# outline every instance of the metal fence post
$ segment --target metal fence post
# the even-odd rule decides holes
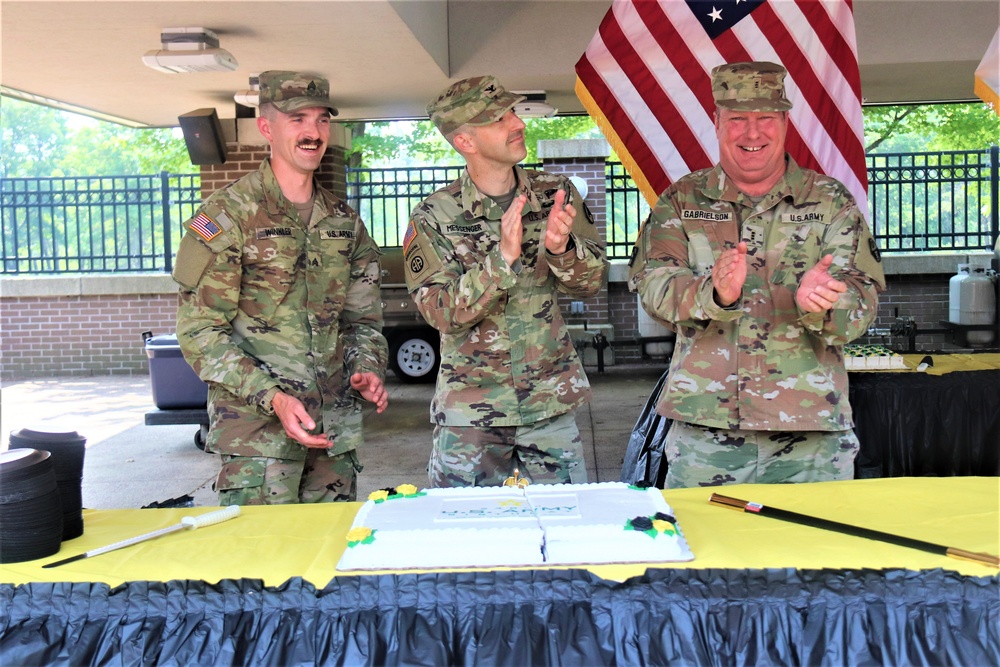
[[[995,243],[998,235],[1000,235],[1000,146],[994,144],[989,149],[991,178],[990,176],[991,194],[991,221],[992,233]]]
[[[164,271],[167,273],[172,273],[172,238],[171,233],[172,225],[170,207],[169,173],[165,171],[160,171],[161,185],[160,189],[161,195],[161,204],[163,231],[164,263]]]

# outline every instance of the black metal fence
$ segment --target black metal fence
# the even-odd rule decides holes
[[[158,175],[63,178],[0,178],[0,212],[2,219],[0,238],[0,275],[102,272],[170,272],[182,225],[200,203],[200,176],[162,173]],[[868,155],[869,191],[873,231],[883,251],[990,250],[1000,230],[1000,207],[998,150],[996,146],[980,151]],[[376,242],[383,247],[400,246],[411,211],[426,195],[458,178],[462,168],[457,166],[347,170],[348,201],[367,223]],[[610,258],[627,258],[649,207],[619,162],[606,163],[607,245]]]
[[[1000,197],[998,193],[998,146],[993,146],[985,151],[941,152],[871,155],[867,157],[872,231],[883,251],[914,251],[991,249],[1000,227],[998,220]]]
[[[0,215],[2,219],[0,238],[0,274],[45,274],[171,271],[173,258],[180,239],[181,225],[201,203],[200,176],[191,174],[182,175],[163,172],[156,175],[52,178],[0,178]]]

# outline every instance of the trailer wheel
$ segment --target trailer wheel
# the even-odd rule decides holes
[[[197,448],[205,452],[206,440],[208,428],[206,425],[201,425],[194,435],[194,443]]]
[[[415,329],[400,332],[392,338],[390,346],[390,366],[398,378],[405,383],[421,383],[434,382],[440,362],[439,345],[439,337],[436,331]]]

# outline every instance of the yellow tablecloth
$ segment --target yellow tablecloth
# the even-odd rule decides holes
[[[928,367],[925,372],[931,375],[942,375],[950,372],[963,371],[1000,370],[1000,353],[950,354],[939,354],[929,355],[918,353],[902,355],[909,370],[915,370],[926,356],[932,356],[933,366]],[[907,372],[905,371],[889,371],[893,372]]]
[[[664,496],[672,508],[696,558],[693,562],[654,565],[658,567],[703,568],[870,568],[947,569],[974,576],[992,576],[997,571],[987,566],[869,540],[814,529],[711,505],[707,501],[713,491],[775,507],[968,550],[997,554],[1000,549],[1000,478],[951,477],[873,479],[798,485],[749,485],[664,491]],[[321,588],[333,577],[359,574],[338,572],[335,567],[346,545],[344,537],[361,503],[244,507],[239,518],[205,528],[177,533],[51,569],[43,569],[41,565],[178,523],[183,516],[209,512],[214,508],[84,511],[85,535],[64,543],[58,555],[35,561],[0,566],[0,582],[18,584],[40,581],[99,582],[115,585],[128,581],[202,580],[211,583],[224,579],[259,578],[268,586],[277,586],[297,575]],[[603,578],[620,581],[643,573],[649,564],[591,566],[587,568]]]

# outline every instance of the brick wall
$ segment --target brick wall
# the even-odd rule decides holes
[[[141,334],[146,330],[156,334],[173,333],[175,329],[177,298],[175,294],[43,296],[3,298],[0,316],[2,378],[6,380],[32,377],[146,374],[149,369]]]

